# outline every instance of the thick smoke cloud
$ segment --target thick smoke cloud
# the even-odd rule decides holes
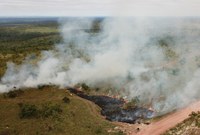
[[[36,87],[43,84],[55,84],[61,87],[72,86],[78,83],[86,83],[91,86],[101,88],[110,87],[117,90],[120,94],[130,99],[135,97],[139,98],[141,105],[147,105],[151,103],[153,108],[160,114],[166,113],[173,110],[184,106],[200,98],[199,86],[200,74],[199,65],[200,67],[200,55],[198,51],[200,42],[198,38],[200,35],[199,31],[200,27],[198,19],[158,18],[108,18],[103,20],[100,25],[101,29],[99,32],[93,32],[90,30],[94,24],[94,19],[79,19],[60,20],[61,25],[60,29],[64,39],[64,42],[55,46],[55,50],[47,51],[42,52],[42,59],[36,64],[31,64],[29,57],[22,65],[18,66],[12,63],[8,63],[8,68],[5,74],[1,79],[0,88],[0,92],[5,92],[11,90],[14,86],[18,88],[29,87]]]

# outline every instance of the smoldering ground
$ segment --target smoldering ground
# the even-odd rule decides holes
[[[95,19],[88,19],[73,18],[65,20],[60,19],[60,29],[64,39],[63,43],[55,45],[55,50],[47,51],[42,52],[42,57],[37,64],[31,64],[28,57],[21,66],[16,65],[11,62],[8,63],[6,73],[1,79],[0,88],[0,92],[5,92],[11,90],[15,85],[17,88],[26,87],[36,87],[42,84],[55,84],[61,87],[72,86],[78,83],[86,83],[91,86],[100,88],[111,87],[119,91],[121,95],[131,99],[135,97],[139,98],[141,104],[146,105],[151,103],[154,110],[161,114],[165,113],[184,106],[200,98],[199,86],[200,74],[199,65],[200,67],[200,55],[198,51],[200,48],[199,44],[200,42],[200,20],[192,18],[106,18],[100,21],[97,31],[93,32],[95,25]]]

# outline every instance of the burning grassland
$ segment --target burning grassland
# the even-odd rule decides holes
[[[151,103],[152,109],[156,111],[158,115],[162,115],[183,107],[200,98],[199,90],[200,70],[199,39],[200,34],[199,19],[182,18],[100,18],[73,18],[69,19],[59,19],[60,31],[63,40],[55,45],[52,50],[44,51],[41,52],[40,60],[31,64],[32,57],[27,57],[19,66],[11,62],[7,63],[7,70],[1,79],[0,84],[0,92],[6,92],[12,90],[14,85],[18,88],[37,87],[44,84],[52,84],[64,88],[68,86],[73,86],[79,83],[85,83],[92,87],[101,88],[109,87],[117,90],[121,97],[126,96],[128,100],[138,97],[142,105],[147,106]],[[121,117],[125,113],[129,114],[127,119],[134,117],[126,108],[115,107],[120,108],[117,112]],[[102,113],[106,115],[111,113],[105,109]],[[106,117],[109,119],[115,119],[111,117]],[[118,119],[116,114],[115,118]]]

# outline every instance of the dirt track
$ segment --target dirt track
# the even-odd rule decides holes
[[[150,125],[139,124],[133,125],[125,125],[123,126],[127,133],[127,134],[134,135],[159,135],[163,133],[167,130],[175,126],[179,123],[181,122],[188,117],[188,116],[192,111],[196,111],[195,112],[200,110],[200,101],[198,102],[196,102],[185,108],[179,110],[160,119],[160,120],[152,122]],[[141,130],[139,131],[135,130],[138,128]]]

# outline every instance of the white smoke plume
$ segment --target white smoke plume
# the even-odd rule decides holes
[[[61,87],[72,86],[78,83],[86,83],[91,86],[103,88],[108,86],[117,89],[122,95],[126,96],[130,99],[136,97],[144,104],[149,104],[151,101],[154,109],[160,114],[166,113],[173,110],[184,106],[200,98],[200,68],[200,60],[199,47],[200,25],[198,19],[182,18],[105,18],[100,24],[100,31],[96,33],[89,31],[94,24],[94,20],[90,18],[88,19],[73,18],[65,20],[60,20],[61,26],[60,28],[65,42],[55,45],[56,50],[46,51],[42,52],[42,58],[36,65],[30,63],[28,58],[22,65],[18,66],[12,63],[8,63],[8,68],[5,74],[1,79],[0,86],[0,92],[5,92],[13,89],[14,86],[18,88],[29,87],[36,87],[42,84],[55,84]]]

